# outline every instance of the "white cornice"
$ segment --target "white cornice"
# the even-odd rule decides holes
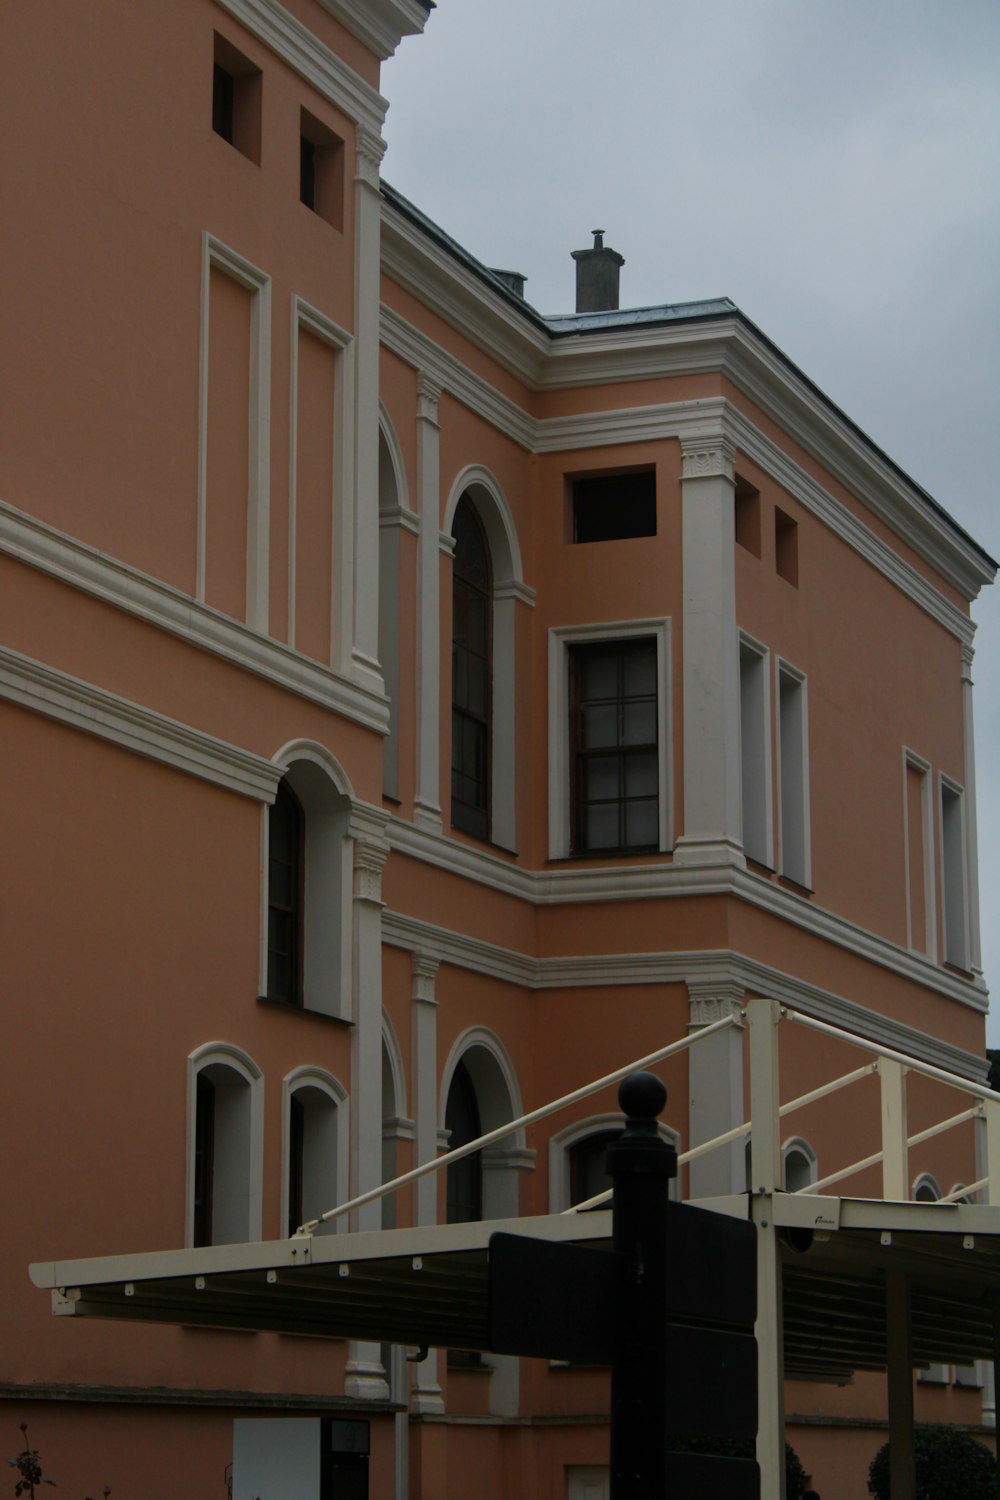
[[[382,342],[413,367],[428,373],[440,387],[530,453],[545,453],[668,439],[689,443],[715,436],[731,441],[859,554],[958,639],[969,645],[975,634],[974,621],[828,491],[723,396],[659,405],[579,413],[555,418],[535,419],[387,306],[382,307]],[[939,555],[937,567],[963,593],[969,582],[968,573],[954,573]]]
[[[15,651],[0,647],[0,697],[165,765],[262,802],[271,802],[284,770],[267,759]]]
[[[916,984],[980,1012],[987,1010],[987,991],[980,981],[971,982],[754,873],[732,867],[659,864],[580,868],[571,863],[533,872],[510,865],[499,857],[430,830],[418,828],[395,816],[387,829],[392,849],[537,906],[573,903],[650,900],[726,894],[741,899],[814,936]]]
[[[0,551],[69,585],[175,635],[194,646],[383,734],[388,728],[388,710],[386,701],[307,657],[192,598],[181,591],[108,556],[0,500]]]
[[[275,0],[214,0],[227,12],[350,119],[378,133],[385,119],[389,101],[364,80],[302,23]],[[344,1],[344,9],[361,14],[363,5]],[[392,0],[377,0],[376,10],[389,10]]]
[[[533,388],[539,385],[552,342],[549,334],[529,321],[441,246],[424,234],[387,201],[383,200],[381,250],[383,271],[467,339]]]
[[[533,991],[642,985],[709,985],[769,996],[806,1014],[935,1065],[981,1081],[988,1067],[984,1058],[732,950],[625,953],[535,958],[388,910],[383,913],[383,939],[388,945],[429,955],[437,962],[469,970]]]
[[[529,392],[714,372],[723,374],[967,598],[972,599],[995,574],[985,555],[740,315],[700,320],[633,324],[555,338],[508,304],[465,265],[399,213],[391,204],[383,203],[383,266],[389,275],[521,381]]]
[[[414,0],[319,0],[320,4],[354,35],[373,51],[383,61],[392,56],[403,37],[423,32],[429,13]]]

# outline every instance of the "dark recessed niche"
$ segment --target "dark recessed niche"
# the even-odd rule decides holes
[[[255,164],[260,164],[261,71],[222,36],[215,32],[214,39],[212,106],[212,130]]]
[[[798,536],[798,523],[780,508],[775,507],[775,563],[777,574],[797,588],[799,579]]]
[[[572,521],[572,540],[576,543],[598,542],[652,536],[656,535],[656,491],[655,470],[648,470],[591,476],[571,479]]]
[[[338,231],[343,231],[344,217],[344,141],[327,126],[303,108],[300,115],[300,148],[299,169],[300,201]]]
[[[759,558],[761,553],[760,497],[758,489],[737,474],[735,484],[735,537],[737,544]]]

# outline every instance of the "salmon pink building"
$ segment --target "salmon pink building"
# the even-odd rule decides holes
[[[484,268],[382,179],[380,64],[429,20],[423,0],[178,0],[156,4],[8,6],[2,25],[3,181],[0,504],[6,1222],[0,1384],[10,1457],[21,1419],[64,1492],[223,1500],[237,1459],[236,1497],[304,1494],[289,1479],[301,1433],[323,1434],[312,1494],[423,1500],[580,1500],[606,1493],[608,1376],[597,1368],[317,1332],[308,1321],[203,1327],[195,1306],[168,1325],[53,1317],[28,1263],[284,1241],[326,1210],[719,1020],[739,1022],[666,1059],[664,1132],[684,1154],[721,1135],[724,1144],[682,1166],[678,1194],[704,1200],[746,1193],[750,1079],[744,1013],[757,996],[830,1029],[783,1028],[781,1099],[799,1098],[855,1066],[841,1032],[981,1086],[986,1076],[978,916],[970,605],[996,570],[988,555],[728,300],[619,310],[621,256],[598,238],[566,259],[568,315],[540,316],[514,273]],[[313,1239],[558,1213],[604,1187],[603,1150],[621,1119],[610,1087],[313,1232]],[[808,1368],[786,1352],[785,1430],[820,1493],[862,1500],[868,1461],[885,1437],[886,1381],[857,1348]],[[874,1075],[774,1126],[789,1192],[876,1154],[887,1105]],[[938,1115],[943,1085],[924,1075],[909,1092],[909,1148],[890,1194],[873,1160],[849,1184],[865,1198],[956,1199],[982,1178],[980,1123],[913,1141]],[[982,1365],[915,1358],[917,1413],[983,1430],[992,1407]]]

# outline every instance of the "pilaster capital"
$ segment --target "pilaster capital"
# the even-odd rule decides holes
[[[354,895],[356,900],[381,904],[381,874],[390,851],[387,844],[360,839],[356,839],[354,845]]]
[[[386,149],[386,142],[378,133],[363,126],[359,126],[356,135],[356,165],[355,180],[377,191],[380,184],[380,165]]]
[[[745,1001],[745,987],[734,981],[723,979],[688,979],[687,984],[690,1008],[689,1019],[689,1028],[699,1028],[730,1017],[738,1018]]]
[[[971,644],[967,642],[961,642],[961,678],[964,683],[972,684],[972,666],[974,659],[975,653]]]
[[[437,1005],[435,989],[437,972],[440,966],[439,960],[419,951],[411,955],[412,975],[411,997],[413,1001],[433,1005]]]
[[[441,384],[424,371],[418,371],[417,382],[417,419],[437,425],[438,407],[443,388]]]
[[[704,478],[721,477],[733,482],[735,477],[735,463],[736,445],[722,430],[709,432],[686,434],[681,436],[682,460],[682,481]]]

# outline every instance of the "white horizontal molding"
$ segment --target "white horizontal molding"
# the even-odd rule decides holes
[[[970,617],[957,606],[820,484],[736,408],[729,404],[727,427],[737,447],[756,462],[797,500],[936,621],[965,644],[972,644],[976,626]],[[960,584],[942,564],[940,553],[929,559],[957,588]]]
[[[267,759],[104,689],[9,649],[0,647],[0,695],[7,701],[113,743],[119,747],[261,802],[272,802],[283,770]]]
[[[384,61],[393,54],[403,37],[421,32],[428,18],[428,12],[414,0],[319,0],[323,7]]]
[[[330,669],[155,578],[113,558],[0,500],[0,551],[67,584],[173,634],[196,647],[382,734],[388,727],[387,700],[347,680]]]
[[[550,333],[537,326],[457,257],[424,233],[387,200],[382,203],[381,265],[386,274],[473,344],[534,389],[542,383],[542,373],[553,343]]]
[[[384,302],[381,309],[381,340],[384,346],[490,424],[529,452],[535,451],[537,421],[458,359],[411,324]]]
[[[383,915],[383,939],[388,945],[431,955],[435,960],[535,991],[584,988],[661,985],[697,985],[701,990],[717,985],[721,993],[736,989],[773,998],[803,1013],[930,1063],[982,1082],[988,1069],[985,1059],[848,999],[731,950],[625,953],[535,958],[387,910]]]
[[[981,981],[970,982],[928,960],[754,873],[726,865],[697,867],[660,863],[579,868],[574,861],[542,871],[526,871],[442,833],[418,828],[395,816],[387,829],[392,849],[535,905],[650,900],[697,895],[734,895],[863,959],[981,1013],[987,1009],[987,991]]]
[[[275,0],[214,0],[218,5],[232,16],[318,92],[353,121],[378,132],[385,118],[389,102],[346,64],[307,27]],[[349,8],[357,13],[360,6],[354,5]]]

